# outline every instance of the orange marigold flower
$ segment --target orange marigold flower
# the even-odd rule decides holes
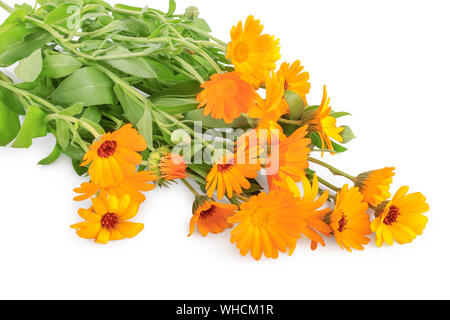
[[[216,162],[206,178],[206,185],[207,195],[211,198],[215,191],[217,190],[217,196],[219,200],[223,198],[226,192],[228,197],[232,197],[233,193],[240,194],[242,193],[242,189],[249,189],[251,185],[247,178],[256,178],[261,167],[257,159],[254,158],[254,151],[250,152],[253,160],[248,161],[248,155],[248,151],[245,151],[247,154],[239,155],[226,156],[220,161]]]
[[[398,190],[392,199],[379,205],[376,214],[376,218],[372,221],[371,226],[372,231],[376,233],[376,243],[380,248],[384,242],[392,246],[394,240],[400,244],[411,243],[416,237],[416,235],[421,235],[429,219],[422,214],[429,210],[429,205],[426,203],[426,199],[420,192],[408,194],[409,187],[405,186]]]
[[[89,209],[79,209],[78,213],[85,221],[71,226],[81,238],[90,239],[95,239],[97,243],[105,244],[112,240],[120,240],[126,238],[133,238],[142,231],[144,225],[140,223],[135,223],[127,221],[133,218],[138,213],[139,204],[132,201],[129,195],[119,198],[112,196],[101,195],[100,197],[91,199],[93,206]]]
[[[296,183],[300,182],[301,177],[305,175],[305,169],[309,168],[308,157],[311,151],[309,147],[311,140],[306,137],[308,125],[305,125],[294,132],[293,134],[286,138],[281,138],[277,149],[272,146],[272,154],[271,152],[269,167],[271,163],[275,169],[278,167],[278,171],[274,173],[268,173],[269,182],[273,179],[278,180],[282,180],[281,176],[287,176],[292,178]],[[274,162],[278,161],[278,166]]]
[[[267,194],[263,192],[256,196],[251,197],[248,202],[242,203],[239,211],[229,218],[227,222],[239,224],[231,231],[231,242],[236,244],[242,256],[248,255],[249,250],[254,260],[259,260],[263,253],[268,258],[277,258],[280,252],[286,252],[288,249],[295,248],[297,241],[300,237],[302,228],[306,227],[306,222],[297,215],[297,201],[290,192],[284,191],[272,191]]]
[[[151,190],[155,188],[154,184],[148,183],[159,178],[147,171],[142,171],[140,172],[136,172],[125,176],[123,181],[119,183],[119,185],[107,188],[103,188],[99,185],[92,182],[86,183],[82,183],[80,187],[74,189],[74,192],[81,194],[73,199],[76,201],[83,201],[96,195],[98,192],[113,195],[119,198],[129,194],[132,200],[138,203],[142,203],[146,198],[142,192]]]
[[[172,153],[167,153],[160,161],[159,168],[162,178],[167,181],[172,180],[179,179],[183,179],[187,177],[186,168],[186,162],[182,156],[178,154]]]
[[[368,204],[364,200],[362,195],[357,187],[348,188],[348,185],[344,185],[337,195],[335,207],[328,218],[335,238],[340,247],[351,252],[352,248],[359,250],[363,250],[364,249],[363,245],[369,244],[370,239],[366,236],[371,234],[370,225],[370,218],[367,212],[368,208]]]
[[[289,107],[284,97],[284,91],[285,93],[284,85],[285,81],[283,77],[278,76],[277,74],[272,72],[273,73],[266,73],[265,77],[266,93],[266,98],[264,99],[258,95],[256,105],[248,111],[249,118],[258,119],[263,126],[266,128],[268,123],[275,123],[279,120],[281,116],[289,111]]]
[[[279,40],[275,40],[275,37],[267,34],[261,34],[263,30],[263,25],[261,25],[259,20],[255,20],[253,16],[248,16],[244,27],[240,20],[238,25],[233,27],[231,31],[231,41],[227,48],[227,58],[231,60],[236,69],[241,75],[242,79],[253,85],[255,88],[259,88],[261,83],[265,81],[265,73],[272,71],[276,68],[276,63],[281,57],[280,53]]]
[[[361,174],[357,177],[355,185],[359,188],[364,197],[364,201],[365,201],[374,206],[376,206],[382,202],[390,198],[391,196],[390,191],[389,193],[390,185],[393,180],[394,172],[395,168],[391,167],[367,172]]]
[[[206,199],[202,197],[197,205],[197,208],[195,208],[193,216],[190,221],[190,230],[189,237],[194,233],[195,227],[197,225],[198,230],[203,236],[207,236],[209,232],[216,234],[223,232],[226,228],[231,228],[233,225],[227,222],[227,219],[234,214],[238,207],[234,205],[215,202],[210,200],[205,197]]]
[[[343,139],[340,133],[345,129],[342,127],[336,127],[336,118],[330,116],[331,110],[330,103],[330,99],[327,95],[326,86],[324,86],[323,97],[321,104],[318,109],[315,110],[313,109],[305,112],[303,118],[303,122],[309,125],[309,129],[311,132],[315,132],[319,135],[321,140],[322,148],[327,148],[330,150],[334,150],[331,139],[342,143]]]
[[[93,183],[105,188],[118,185],[124,180],[124,176],[133,172],[136,170],[136,166],[142,162],[142,156],[137,152],[144,151],[147,147],[146,140],[133,129],[131,124],[127,124],[119,130],[112,133],[107,133],[102,136],[99,141],[94,142],[90,147],[90,150],[84,155],[84,161],[80,166],[86,166],[90,164],[89,171],[90,176]]]
[[[328,190],[319,197],[319,185],[317,176],[315,174],[311,183],[304,174],[301,178],[303,189],[303,196],[294,180],[290,177],[284,177],[282,181],[277,181],[275,182],[281,190],[288,190],[293,194],[294,198],[298,199],[296,212],[298,216],[306,222],[306,225],[301,229],[301,233],[303,234],[311,240],[311,249],[314,250],[317,248],[317,243],[319,243],[323,246],[325,246],[325,242],[319,232],[324,236],[329,237],[331,230],[329,226],[323,221],[324,216],[329,213],[330,209],[328,208],[322,208],[328,199],[329,194]],[[292,254],[295,248],[295,246],[290,249],[290,254]]]
[[[235,119],[240,117],[241,113],[247,113],[250,108],[255,104],[257,93],[251,85],[241,79],[239,72],[232,72],[228,73],[219,73],[212,76],[210,81],[205,82],[200,86],[205,89],[197,95],[197,99],[200,103],[199,108],[205,107],[204,112],[204,116],[211,114],[211,117],[217,119],[222,119],[227,123],[232,123]]]
[[[306,105],[307,103],[306,95],[310,92],[311,84],[307,81],[309,81],[310,77],[308,72],[302,72],[304,68],[301,64],[299,60],[296,60],[293,64],[283,63],[277,73],[277,75],[285,80],[284,85],[285,90],[289,90],[297,93],[304,101]]]

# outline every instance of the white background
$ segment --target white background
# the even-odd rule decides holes
[[[35,164],[53,148],[54,137],[37,139],[29,150],[0,148],[0,298],[240,299],[393,298],[450,298],[448,233],[450,224],[448,204],[449,162],[448,141],[450,52],[448,43],[450,26],[448,1],[318,1],[244,1],[178,0],[178,13],[189,5],[197,5],[218,37],[228,41],[231,26],[251,13],[262,20],[266,31],[281,39],[283,60],[291,62],[299,58],[311,75],[312,88],[309,103],[320,104],[322,85],[327,84],[333,108],[351,112],[354,116],[345,120],[354,130],[359,139],[351,143],[349,152],[330,159],[334,164],[352,173],[389,166],[398,167],[392,191],[405,184],[425,194],[431,207],[428,213],[429,222],[424,234],[408,245],[377,248],[372,241],[363,252],[349,253],[338,248],[333,239],[328,241],[326,247],[311,253],[308,241],[302,240],[293,256],[282,255],[278,260],[253,261],[250,257],[243,258],[229,240],[229,232],[206,238],[197,235],[187,238],[193,196],[180,185],[150,193],[136,220],[145,223],[144,231],[136,238],[102,245],[78,238],[68,226],[81,220],[76,214],[79,204],[72,201],[74,187],[86,180],[75,175],[67,158],[62,157],[52,166],[42,167]],[[168,2],[152,0],[149,5],[166,11]],[[147,2],[126,0],[128,4],[144,6]],[[1,11],[0,21],[7,16]]]

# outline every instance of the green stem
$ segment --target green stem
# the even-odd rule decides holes
[[[205,81],[200,74],[196,71],[194,67],[193,67],[188,63],[178,56],[174,56],[174,59],[177,61],[189,72],[190,72],[202,85]]]
[[[193,26],[182,23],[179,23],[178,25],[187,29],[189,29],[212,40],[216,42],[220,45],[224,52],[226,51],[226,43],[204,31],[200,29]]]
[[[51,114],[46,117],[47,121],[58,119],[64,120],[73,123],[78,123],[81,125],[93,135],[96,140],[100,135],[93,127],[81,119],[80,119],[73,117],[57,114]]]
[[[2,1],[0,1],[0,7],[4,9],[4,10],[9,12],[10,13],[14,11],[14,8],[11,7],[7,4]]]
[[[328,169],[331,173],[335,175],[342,176],[350,180],[356,184],[357,178],[346,173],[324,162],[320,160],[313,158],[309,157],[308,160],[309,161],[313,163],[317,164]]]
[[[338,187],[323,179],[319,177],[318,176],[318,181],[322,184],[324,185],[330,189],[336,192],[339,192],[340,191],[340,187],[339,189]]]
[[[61,110],[55,106],[44,99],[40,98],[40,97],[30,93],[27,91],[17,88],[14,86],[2,80],[0,80],[0,86],[1,86],[17,94],[28,97],[29,98],[46,107],[52,111],[57,113]]]
[[[292,120],[282,118],[281,117],[278,121],[282,123],[293,125],[302,126],[305,124],[302,121]]]
[[[188,183],[186,179],[181,179],[181,180],[186,187],[190,190],[193,195],[197,197],[200,196],[200,195],[190,183]]]
[[[176,123],[182,128],[190,132],[193,136],[201,141],[204,146],[214,153],[216,150],[200,135],[191,128],[182,122],[166,113],[161,111],[157,111],[160,112],[158,113],[164,116],[169,120],[175,123]]]

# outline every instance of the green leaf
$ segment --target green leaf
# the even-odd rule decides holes
[[[0,27],[0,53],[5,52],[9,47],[15,43],[20,42],[23,38],[25,36],[26,28],[24,20],[25,19],[26,11],[22,9],[20,9],[13,12],[5,21]]]
[[[2,103],[13,112],[20,115],[25,115],[25,111],[23,106],[22,104],[15,94],[8,90],[3,88],[0,88],[0,104]]]
[[[185,116],[185,120],[196,121],[201,121],[204,128],[242,128],[244,129],[250,127],[246,118],[242,116],[234,120],[234,122],[230,124],[225,123],[222,119],[214,119],[209,116],[204,116],[202,109],[187,112]]]
[[[50,155],[40,161],[39,161],[38,165],[49,165],[53,163],[58,159],[62,152],[62,151],[59,145],[57,144],[56,144],[53,150],[50,154]]]
[[[101,112],[95,107],[88,107],[85,111],[82,116],[82,118],[91,120],[92,121],[98,124],[100,121],[102,117]]]
[[[119,70],[125,73],[136,76],[142,78],[148,79],[152,78],[156,78],[156,74],[150,65],[148,64],[144,58],[140,57],[134,58],[115,59],[109,60],[105,60],[106,63]],[[108,54],[104,57],[112,56],[110,57],[123,55],[130,54],[132,53],[129,50],[123,47],[119,46],[108,51]]]
[[[62,152],[74,160],[77,161],[81,162],[83,160],[85,153],[85,151],[78,146],[71,144]]]
[[[43,67],[43,73],[47,76],[51,78],[55,78],[55,79],[64,77],[69,75],[79,69],[83,65],[79,61],[72,57],[67,55],[60,54],[52,55],[47,55],[44,60]]]
[[[114,91],[118,99],[119,100],[127,118],[131,123],[136,125],[142,117],[144,113],[144,109],[142,103],[137,98],[126,91],[122,89],[120,85],[116,84],[114,87]]]
[[[338,118],[346,116],[351,116],[351,114],[347,112],[331,112],[330,115],[331,116],[337,119]]]
[[[163,98],[157,99],[154,103],[157,108],[169,114],[178,114],[185,113],[189,111],[196,110],[199,104],[195,98]]]
[[[151,112],[149,108],[150,107],[146,107],[143,115],[137,124],[137,127],[138,131],[145,139],[149,148],[153,146],[153,121]]]
[[[17,77],[21,80],[25,82],[32,82],[37,79],[42,70],[42,56],[41,49],[38,49],[32,53],[29,57],[22,59],[14,70]]]
[[[300,120],[304,112],[306,105],[303,99],[296,93],[292,91],[288,90],[286,90],[284,95],[290,109],[290,117],[294,120]]]
[[[172,86],[156,94],[152,95],[153,98],[166,97],[172,96],[173,97],[190,97],[195,96],[202,90],[198,81],[190,80],[189,81],[185,81],[178,84]]]
[[[115,97],[112,89],[113,85],[112,81],[105,75],[93,67],[86,67],[76,71],[63,81],[50,96],[51,99],[60,103],[67,104],[84,103],[85,106],[108,104],[113,104],[115,100]]]
[[[72,165],[75,171],[79,176],[83,176],[84,175],[88,172],[88,168],[86,167],[80,167],[81,161],[79,161],[72,159]]]
[[[321,139],[318,133],[316,132],[311,132],[310,134],[310,138],[313,144],[320,149],[323,149]]]
[[[56,138],[57,142],[62,149],[63,150],[64,150],[68,147],[70,140],[70,134],[69,127],[66,121],[57,118],[56,123]]]
[[[101,125],[89,119],[85,118],[82,117],[81,120],[82,120],[92,127],[97,131],[97,133],[102,135],[105,134],[105,131]]]
[[[77,115],[83,112],[84,103],[77,103],[59,112],[60,115],[73,116]]]
[[[193,21],[192,25],[197,28],[208,33],[210,33],[212,31],[210,27],[207,22],[203,19],[202,18],[198,18]]]
[[[348,149],[341,145],[333,141],[332,142],[333,148],[336,153],[341,153],[347,151]]]
[[[356,138],[352,130],[349,126],[341,126],[345,129],[339,134],[341,135],[343,139],[343,143],[345,144]]]
[[[17,135],[20,129],[20,123],[19,119],[18,114],[14,112],[7,108],[3,102],[5,100],[1,99],[0,102],[0,146],[5,146],[9,144]]]
[[[28,108],[26,116],[21,128],[16,139],[11,147],[18,148],[27,148],[31,146],[33,138],[44,137],[47,133],[47,124],[45,120],[46,113],[37,106],[33,105]]]
[[[167,16],[171,16],[175,13],[176,9],[176,1],[174,0],[169,0],[169,10],[168,8]]]
[[[64,3],[59,6],[55,8],[52,12],[50,12],[44,20],[44,23],[51,25],[63,25],[65,21],[66,23],[67,24],[69,23],[68,19],[77,15],[79,15],[80,9],[80,8],[72,3]],[[68,29],[72,29],[73,28],[68,28],[68,25],[64,26]]]
[[[25,36],[21,42],[18,42],[9,47],[6,51],[0,54],[0,66],[5,67],[9,66],[22,59],[28,57],[32,53],[38,49],[42,47],[53,40],[53,36],[46,31],[41,29],[37,29],[37,31]]]

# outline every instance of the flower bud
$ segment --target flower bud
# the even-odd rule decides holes
[[[184,15],[187,19],[192,20],[194,20],[198,18],[199,16],[199,12],[198,8],[194,6],[189,6],[191,7],[186,8],[185,15]]]

